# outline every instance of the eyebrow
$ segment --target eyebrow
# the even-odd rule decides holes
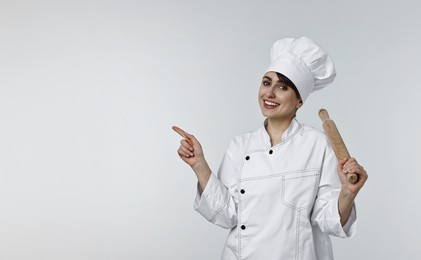
[[[278,79],[277,82],[287,84],[288,82],[287,81],[282,79]],[[263,79],[267,79],[272,81],[273,79],[267,76],[264,76]]]

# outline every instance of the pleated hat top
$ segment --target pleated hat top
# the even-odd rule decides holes
[[[266,72],[272,71],[281,73],[292,81],[297,88],[303,101],[304,102],[312,92],[323,88],[332,83],[336,75],[334,64],[327,52],[311,39],[307,37],[302,37],[300,38],[284,38],[277,41],[272,45],[270,52],[271,63]]]

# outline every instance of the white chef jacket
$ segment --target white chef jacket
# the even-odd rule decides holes
[[[222,255],[222,260],[287,260],[291,259],[316,260],[333,260],[332,246],[329,235],[343,238],[353,236],[356,228],[356,212],[354,207],[347,223],[342,227],[338,210],[338,199],[340,184],[337,172],[337,159],[324,133],[309,126],[304,125],[293,119],[289,127],[285,132],[280,143],[272,147],[265,125],[254,131],[237,136],[230,142],[218,172],[218,176],[212,174],[203,192],[199,186],[193,207],[210,222],[230,230]]]

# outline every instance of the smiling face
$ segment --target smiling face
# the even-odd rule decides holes
[[[276,72],[271,71],[266,73],[263,77],[258,96],[260,108],[261,108],[262,114],[270,120],[278,120],[280,121],[287,120],[291,121],[295,114],[298,108],[300,108],[302,104],[301,99],[297,95],[291,83],[287,78],[279,77]]]

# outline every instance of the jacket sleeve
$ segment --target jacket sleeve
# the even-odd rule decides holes
[[[346,224],[343,227],[340,222],[340,218],[338,206],[338,201],[340,189],[340,183],[337,171],[337,166],[338,162],[332,149],[328,146],[324,159],[321,173],[321,177],[318,192],[311,219],[313,225],[318,225],[321,231],[330,235],[342,238],[351,237],[355,235],[356,231],[356,213],[355,204],[353,207],[349,218]]]
[[[218,171],[218,176],[216,176],[212,173],[203,192],[197,184],[197,192],[194,204],[194,209],[200,213],[204,218],[213,223],[224,228],[231,229],[237,225],[237,208],[238,202],[236,185],[237,168],[234,161],[235,147],[232,141],[225,154]]]

